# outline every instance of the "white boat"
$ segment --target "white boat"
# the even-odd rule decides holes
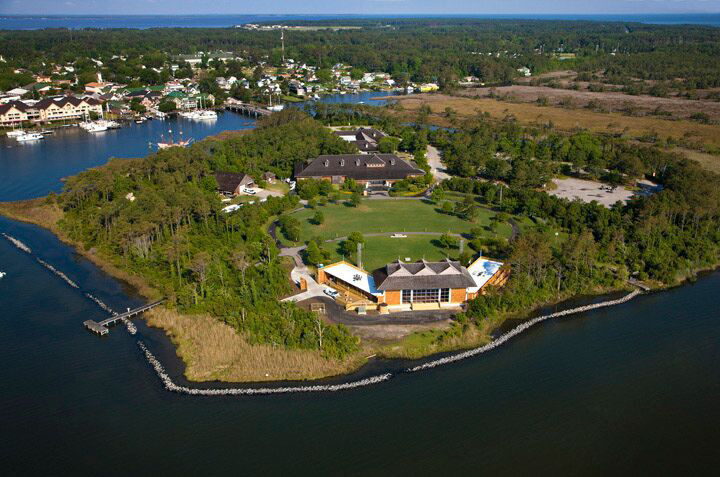
[[[274,112],[278,112],[283,110],[284,109],[284,105],[280,104],[276,105],[271,105],[267,107],[267,109]]]
[[[186,119],[194,119],[196,115],[196,112],[194,111],[184,111],[179,113],[179,116]]]
[[[212,110],[200,110],[202,111],[197,111],[193,118],[193,119],[198,120],[214,120],[218,117],[216,112]]]
[[[6,276],[6,272],[4,272],[0,271],[0,279]]]
[[[97,123],[92,123],[85,128],[87,132],[89,132],[93,133],[107,131],[108,127],[106,125],[99,123],[101,122],[95,122]]]
[[[5,134],[9,137],[17,137],[22,135],[26,133],[21,129],[15,129],[11,131],[9,131]]]
[[[108,129],[116,129],[121,127],[121,125],[119,122],[111,120],[100,120],[96,122],[106,127]]]
[[[16,137],[16,140],[21,141],[32,141],[37,140],[44,139],[43,135],[39,133],[25,133]]]
[[[161,136],[161,141],[157,143],[158,149],[161,150],[170,148],[175,147],[186,147],[193,141],[192,137],[186,140],[180,139],[175,141],[173,137],[172,130],[169,130],[170,137],[169,140],[165,140],[164,136],[165,135]],[[179,132],[180,136],[182,136],[183,132]]]

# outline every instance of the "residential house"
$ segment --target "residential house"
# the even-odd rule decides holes
[[[334,134],[346,141],[355,144],[361,152],[365,153],[378,151],[378,143],[386,134],[374,128],[361,128],[353,130],[346,130],[334,131]]]
[[[94,98],[78,98],[70,96],[69,97],[53,98],[46,98],[41,100],[35,104],[35,108],[39,111],[39,120],[45,122],[70,119],[79,119],[89,117],[93,114],[102,115],[102,103]]]
[[[7,126],[17,124],[28,121],[28,116],[27,112],[28,108],[23,102],[17,101],[13,101],[4,104],[0,104],[0,125]]]
[[[246,174],[239,173],[217,172],[214,175],[218,184],[218,190],[221,194],[234,196],[239,195],[244,188],[248,187],[252,187],[255,185],[252,177]]]

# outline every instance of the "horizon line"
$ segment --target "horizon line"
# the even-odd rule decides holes
[[[316,13],[312,12],[304,13],[251,13],[229,12],[203,13],[180,13],[176,14],[154,13],[52,13],[45,14],[33,13],[4,13],[0,12],[0,16],[20,16],[51,17],[60,16],[64,17],[103,16],[157,16],[168,17],[191,16],[222,16],[226,15],[249,16],[305,16],[309,15],[326,16],[335,16],[340,15],[345,16],[368,17],[398,16],[411,17],[415,15],[445,17],[450,16],[497,15],[509,16],[528,15],[540,16],[559,15],[565,16],[576,15],[588,16],[607,15],[643,16],[648,15],[664,15],[668,16],[679,15],[715,15],[720,14],[720,10],[716,11],[694,11],[672,12],[604,12],[582,13],[578,12],[560,13],[534,13],[530,12],[514,13],[498,13],[468,12],[446,13],[428,13],[416,12],[412,13],[400,12],[390,12],[373,14],[359,13]]]

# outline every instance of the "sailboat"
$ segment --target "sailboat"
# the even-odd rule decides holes
[[[172,130],[167,130],[170,134],[170,139],[166,142],[163,134],[161,137],[161,141],[157,143],[158,149],[161,150],[170,148],[175,147],[186,147],[192,142],[192,138],[186,140],[182,140],[174,141],[172,134]],[[183,132],[180,132],[179,135],[182,136]]]
[[[13,125],[13,130],[6,133],[7,137],[16,138],[19,136],[23,135],[25,133],[23,129],[22,128],[18,129],[15,129]]]
[[[272,102],[272,93],[270,93],[269,97],[270,101],[269,105],[267,109],[274,112],[282,111],[284,109],[284,105],[277,103],[279,104],[273,105]]]
[[[202,103],[202,95],[200,95],[200,105],[201,109],[197,110],[194,115],[192,119],[199,120],[213,120],[217,119],[217,114],[215,111],[208,109],[202,109],[203,104]]]

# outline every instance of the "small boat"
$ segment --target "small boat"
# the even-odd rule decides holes
[[[94,123],[92,123],[85,128],[87,132],[89,132],[93,133],[107,131],[107,126],[98,122]]]
[[[267,109],[274,112],[278,112],[283,110],[284,109],[284,105],[280,104],[276,105],[271,105],[267,107]]]
[[[175,141],[172,135],[172,130],[169,130],[170,135],[170,139],[166,141],[163,134],[161,137],[161,141],[157,143],[158,150],[162,150],[174,147],[186,147],[192,142],[192,138],[185,140],[180,139]],[[180,136],[182,136],[182,132],[179,132]]]
[[[6,276],[8,274],[5,272],[0,271],[0,279]]]
[[[144,117],[140,117],[136,119],[135,118],[135,123],[140,124],[144,123],[146,120],[146,118]]]
[[[44,139],[43,135],[39,133],[24,133],[24,134],[17,136],[16,139],[18,141],[32,141],[37,140]]]
[[[55,131],[51,129],[45,129],[38,132],[44,136],[51,135],[55,134]]]
[[[15,129],[11,131],[9,131],[5,134],[9,137],[17,137],[22,135],[25,134],[24,130],[22,129]]]

